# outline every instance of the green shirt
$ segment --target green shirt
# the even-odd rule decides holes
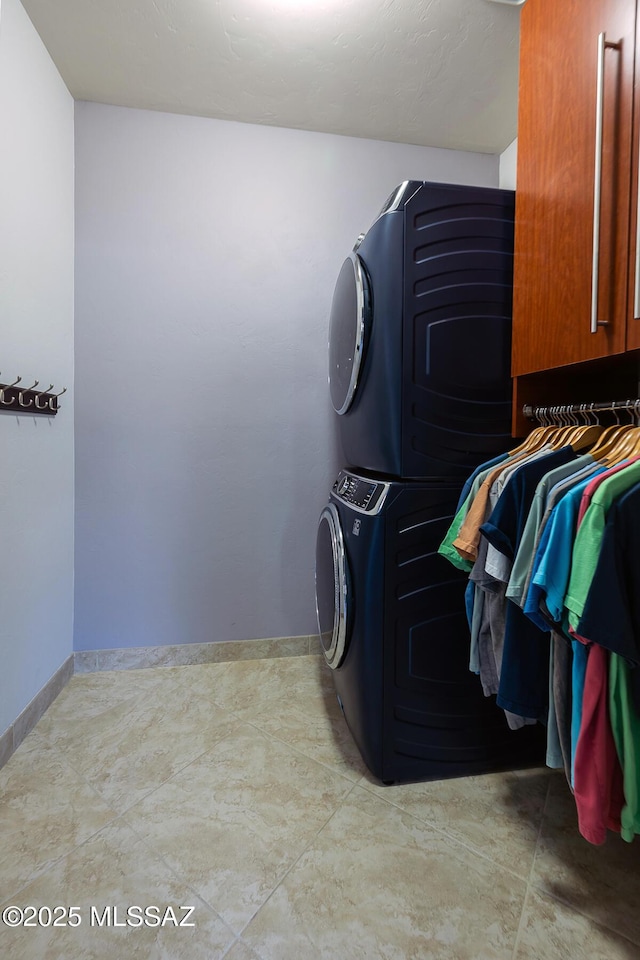
[[[637,751],[640,740],[640,718],[636,712],[632,698],[630,684],[629,667],[624,659],[615,654],[611,654],[609,666],[609,714],[614,739],[623,774],[623,786],[625,802],[621,814],[621,836],[626,842],[631,842],[636,834],[640,834],[640,756]]]
[[[602,482],[595,491],[578,529],[573,548],[571,570],[567,592],[564,603],[569,612],[569,624],[576,630],[583,613],[586,600],[596,568],[606,522],[607,511],[615,499],[628,488],[640,481],[640,462],[634,462]]]
[[[457,512],[437,552],[459,569],[468,572],[472,569],[473,564],[469,561],[461,557],[453,546],[453,542],[456,538],[468,511],[470,504],[475,494],[471,491]]]
[[[472,569],[473,563],[461,557],[453,545],[453,541],[457,538],[460,529],[469,510],[470,506],[485,478],[498,463],[508,460],[509,454],[503,454],[490,461],[489,466],[479,472],[473,480],[469,493],[459,508],[437,552],[444,557],[460,570],[468,572]]]

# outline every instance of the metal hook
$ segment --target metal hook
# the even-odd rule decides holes
[[[23,390],[19,391],[18,401],[20,406],[24,408],[29,407],[33,405],[33,398],[28,402],[23,402],[23,398],[24,392],[33,390],[39,383],[37,379],[32,386],[28,388],[24,388]]]
[[[616,405],[616,401],[612,401],[612,411],[614,415],[616,422],[616,423],[619,427],[621,424],[620,419],[617,412]]]
[[[49,391],[53,388],[52,382],[47,389],[42,391],[38,392],[34,399],[36,408],[43,410],[49,408],[49,402],[48,398],[42,406],[38,401],[40,397],[44,396]]]
[[[48,401],[50,409],[53,411],[57,408],[53,406],[53,400],[61,396],[68,391],[66,387],[59,393],[53,395]]]
[[[625,410],[629,413],[630,417],[630,423],[632,426],[635,422],[636,405],[634,404],[637,402],[628,399],[625,403]]]
[[[15,401],[15,397],[10,400],[4,400],[4,394],[6,389],[11,388],[17,385],[22,379],[19,375],[18,378],[11,384],[6,385],[0,389],[0,402],[4,405],[12,405]]]

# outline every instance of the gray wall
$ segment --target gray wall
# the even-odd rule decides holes
[[[497,186],[499,158],[259,126],[81,103],[76,105],[76,650],[299,635],[315,632],[314,561],[316,522],[339,464],[327,391],[327,320],[336,275],[358,233],[368,227],[388,193],[403,179],[418,177]]]
[[[20,374],[27,385],[38,377],[45,389],[50,381],[70,389],[55,420],[0,413],[0,531],[2,547],[2,575],[0,579],[0,735],[72,652],[73,574],[73,155],[74,116],[72,99],[18,0],[3,0],[0,21],[0,275],[1,382],[11,382]]]
[[[503,152],[499,158],[499,184],[502,189],[516,190],[517,168],[517,137]]]

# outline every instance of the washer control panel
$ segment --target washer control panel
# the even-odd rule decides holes
[[[384,482],[370,480],[343,470],[339,475],[333,486],[333,492],[339,499],[348,504],[358,511],[373,514],[380,511],[390,484]]]

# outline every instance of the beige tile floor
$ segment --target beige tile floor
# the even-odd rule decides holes
[[[574,807],[562,775],[540,770],[384,788],[367,773],[346,729],[319,657],[302,657],[76,675],[0,773],[0,907],[78,907],[79,926],[10,928],[0,920],[0,957],[5,960],[427,960],[632,960],[640,958],[640,841],[629,846],[612,835],[602,849],[589,846],[577,833]],[[130,906],[173,907],[178,921],[192,905],[191,927],[175,927],[170,913],[162,926],[127,926],[125,910]],[[109,906],[112,926],[92,924],[92,905],[101,919]]]

